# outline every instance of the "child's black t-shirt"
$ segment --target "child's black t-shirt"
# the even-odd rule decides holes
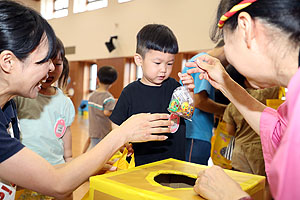
[[[181,85],[173,78],[169,78],[160,86],[151,86],[145,85],[138,80],[131,83],[124,88],[110,117],[111,121],[119,126],[132,115],[140,113],[169,113],[167,109],[172,96],[173,91]],[[134,143],[133,146],[136,166],[153,162],[169,158],[173,158],[183,160],[185,159],[185,124],[183,119],[181,117],[179,129],[174,133],[167,133],[168,139],[164,141],[157,141],[142,143]]]

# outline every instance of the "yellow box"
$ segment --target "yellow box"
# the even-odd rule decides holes
[[[187,186],[189,188],[175,188],[164,186],[155,181],[154,177],[157,181],[157,175],[162,174],[175,174],[175,176],[179,175],[183,175],[187,177],[187,179],[196,179],[199,171],[209,167],[192,163],[171,159],[167,159],[160,161],[140,166],[126,170],[119,171],[102,175],[94,176],[90,178],[89,200],[105,199],[106,200],[126,199],[131,200],[143,200],[147,199],[152,200],[176,200],[180,199],[197,200],[202,198],[193,191],[192,184]],[[255,199],[263,199],[263,196],[265,184],[265,177],[261,176],[238,172],[229,170],[225,170],[227,174],[239,183],[244,191],[251,195]],[[182,187],[187,184],[180,183],[180,187]]]

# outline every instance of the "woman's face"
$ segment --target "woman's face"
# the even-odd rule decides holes
[[[245,76],[251,85],[256,88],[263,88],[273,86],[276,84],[275,78],[273,76],[274,69],[271,64],[266,53],[262,34],[256,29],[255,36],[249,40],[247,44],[246,40],[245,31],[238,28],[232,32],[232,31],[224,29],[224,40],[225,44],[224,49],[226,57],[229,63],[233,65],[241,74]]]
[[[19,61],[19,67],[16,74],[14,85],[15,85],[16,94],[22,96],[31,98],[35,98],[40,90],[42,82],[45,82],[48,76],[48,72],[54,70],[54,66],[51,60],[45,63],[37,64],[37,63],[45,58],[48,52],[48,39],[44,36],[40,43],[34,51],[23,61]]]

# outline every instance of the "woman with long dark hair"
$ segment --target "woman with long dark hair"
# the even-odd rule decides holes
[[[168,137],[161,135],[154,135],[151,133],[168,133],[171,123],[168,119],[169,115],[165,114],[142,114],[133,116],[116,129],[110,132],[97,146],[87,153],[80,156],[68,163],[58,168],[54,167],[44,159],[25,147],[18,141],[19,135],[15,105],[12,98],[17,95],[30,98],[35,98],[41,89],[42,82],[46,81],[48,72],[54,70],[54,66],[51,59],[56,57],[56,37],[54,32],[48,23],[35,11],[12,1],[2,0],[0,3],[0,185],[4,184],[6,186],[0,188],[0,194],[7,194],[3,189],[8,189],[13,192],[7,195],[12,195],[15,190],[14,184],[54,197],[62,198],[71,194],[73,190],[102,168],[109,158],[122,146],[128,142],[139,142],[155,140],[164,140]],[[13,133],[8,132],[11,126],[13,130]]]

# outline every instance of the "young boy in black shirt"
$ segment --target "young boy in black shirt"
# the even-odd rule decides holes
[[[174,90],[181,85],[174,79],[169,77],[173,66],[175,56],[178,52],[178,45],[176,37],[170,29],[164,25],[154,24],[149,24],[142,28],[137,35],[137,47],[134,59],[137,66],[141,66],[143,70],[143,77],[133,82],[124,88],[112,113],[110,118],[113,123],[113,126],[120,125],[132,115],[139,113],[169,113],[167,109]],[[143,143],[134,143],[133,147],[135,155],[135,162],[137,166],[169,158],[173,158],[183,160],[185,159],[185,124],[183,119],[180,119],[180,124],[178,129],[175,133],[168,135],[168,139],[164,141],[158,141]],[[183,84],[187,86],[191,93],[193,92],[194,84],[192,77],[187,74],[178,74]]]

